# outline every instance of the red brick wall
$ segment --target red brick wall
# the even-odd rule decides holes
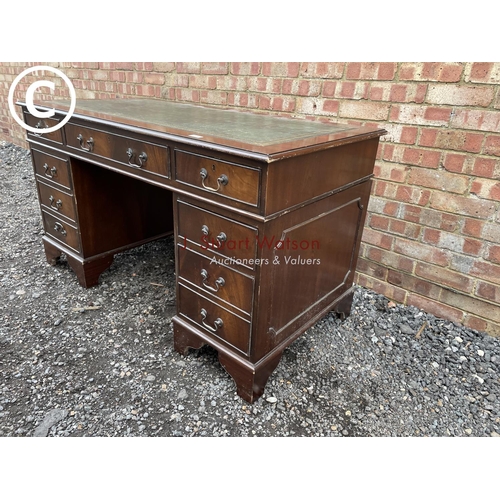
[[[500,336],[500,63],[190,63],[47,63],[60,69],[72,80],[79,98],[112,98],[116,96],[142,96],[192,102],[345,123],[376,123],[388,130],[379,148],[373,194],[365,229],[357,278],[359,284],[375,290],[398,302],[415,305],[437,315]],[[7,106],[7,94],[11,82],[24,68],[43,63],[0,64],[0,138],[26,147],[23,130],[13,121]],[[27,87],[27,82],[16,95],[21,99]],[[58,94],[67,95],[59,81]]]

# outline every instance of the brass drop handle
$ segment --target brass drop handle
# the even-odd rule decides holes
[[[43,121],[41,120],[39,120],[37,124],[35,126],[36,129],[42,129],[47,128],[47,127]],[[41,137],[43,134],[43,132],[39,133],[34,133],[35,136]]]
[[[203,280],[202,282],[203,286],[209,290],[214,292],[218,292],[220,288],[224,286],[225,284],[225,280],[221,277],[217,278],[214,283],[216,287],[213,287],[207,284],[207,281],[209,276],[208,272],[204,269],[201,270],[201,275]]]
[[[207,312],[203,307],[200,312],[202,324],[208,329],[213,332],[215,332],[223,327],[223,323],[222,319],[218,318],[214,321],[214,326],[212,326],[206,323],[205,320],[209,314]]]
[[[221,186],[223,186],[227,185],[229,181],[227,176],[224,174],[220,175],[217,180],[217,188],[213,188],[209,186],[205,185],[205,181],[208,177],[208,173],[206,169],[202,168],[200,171],[200,176],[202,180],[202,186],[207,190],[216,192],[220,190]]]
[[[47,163],[46,162],[43,166],[45,176],[49,178],[56,176],[57,172],[57,170],[55,166],[49,169],[49,167]]]
[[[51,208],[52,208],[57,211],[62,207],[62,202],[59,198],[56,202],[54,196],[51,195],[49,198]]]
[[[58,222],[57,221],[54,225],[54,230],[59,233],[63,236],[66,236],[67,234],[67,233],[62,224]]]
[[[90,137],[86,142],[82,134],[77,135],[77,139],[79,142],[81,149],[86,150],[84,151],[92,152],[94,147],[94,141],[92,137]],[[86,143],[87,147],[83,144]]]
[[[135,152],[132,148],[128,148],[126,152],[126,153],[128,157],[128,163],[132,166],[142,168],[145,164],[146,163],[148,158],[147,153],[143,152],[139,154],[138,159],[139,163],[133,163],[132,161],[135,156]]]
[[[208,238],[203,239],[204,242],[206,242],[207,246],[211,248],[215,248],[217,249],[222,247],[225,241],[227,241],[227,236],[224,232],[220,232],[218,236],[216,237],[217,243],[210,242],[209,243]],[[210,231],[208,227],[209,226],[203,225],[201,230],[203,235],[206,237],[209,235]]]

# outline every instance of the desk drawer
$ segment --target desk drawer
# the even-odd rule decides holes
[[[40,199],[40,203],[43,205],[47,212],[53,212],[55,216],[62,215],[76,222],[76,209],[73,196],[70,194],[63,192],[41,182],[38,182],[38,187]]]
[[[32,115],[25,111],[24,115],[26,124],[30,126],[41,130],[55,126],[60,122],[60,119],[55,117],[51,118],[38,118]],[[34,140],[40,140],[49,142],[55,142],[61,144],[63,143],[62,134],[62,127],[57,130],[49,133],[44,133],[36,134],[28,130],[28,137],[33,138],[37,138]]]
[[[250,315],[252,311],[252,304],[254,281],[251,277],[245,275],[220,263],[223,258],[210,258],[183,247],[179,245],[177,255],[179,262],[179,278],[183,279],[207,293],[216,299],[223,301]]]
[[[75,227],[68,223],[59,219],[48,213],[42,210],[42,214],[44,229],[47,234],[78,252],[80,252],[80,241],[78,231]]]
[[[192,243],[204,250],[208,250],[233,259],[238,264],[251,269],[255,269],[256,246],[258,233],[257,229],[181,201],[178,201],[178,243],[188,246]]]
[[[251,325],[249,320],[246,320],[232,313],[223,307],[201,296],[180,284],[179,285],[179,314],[190,320],[196,324],[203,330],[223,340],[243,353],[248,354],[249,350],[250,331]]]
[[[169,162],[168,147],[150,143],[142,140],[135,140],[115,134],[72,124],[66,124],[66,139],[68,147],[76,149],[93,157],[109,160],[157,175],[165,178],[169,178]]]
[[[199,189],[205,192],[239,201],[255,207],[259,206],[260,174],[260,170],[253,168],[181,151],[175,151],[175,179],[180,182]]]
[[[32,148],[32,154],[35,172],[38,175],[45,180],[60,186],[70,189],[72,188],[70,168],[68,160],[47,154]]]

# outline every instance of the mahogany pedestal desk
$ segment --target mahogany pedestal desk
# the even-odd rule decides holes
[[[83,287],[97,286],[100,274],[111,265],[115,253],[175,233],[177,313],[173,319],[175,349],[182,354],[207,344],[217,350],[220,362],[235,381],[239,396],[251,403],[260,397],[285,348],[331,309],[346,316],[351,310],[353,282],[379,139],[386,131],[372,127],[352,127],[148,99],[115,99],[111,100],[80,100],[71,119],[55,132],[43,133],[43,128],[53,127],[67,115],[68,103],[56,101],[39,109],[57,109],[53,118],[37,119],[20,102],[26,123],[40,130],[40,134],[28,132],[44,227],[43,242],[48,262],[54,264],[63,252]]]

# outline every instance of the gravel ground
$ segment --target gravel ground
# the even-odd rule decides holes
[[[41,238],[43,232],[29,152],[0,141],[0,436],[498,436],[500,432],[500,340],[435,317],[415,308],[396,305],[384,297],[358,287],[351,316],[345,322],[330,313],[286,350],[261,399],[250,406],[237,396],[232,380],[218,363],[216,352],[207,347],[183,357],[174,351],[171,318],[175,311],[175,282],[172,237],[117,255],[111,268],[102,275],[100,286],[86,290],[80,287],[64,260],[54,268],[46,263]]]

